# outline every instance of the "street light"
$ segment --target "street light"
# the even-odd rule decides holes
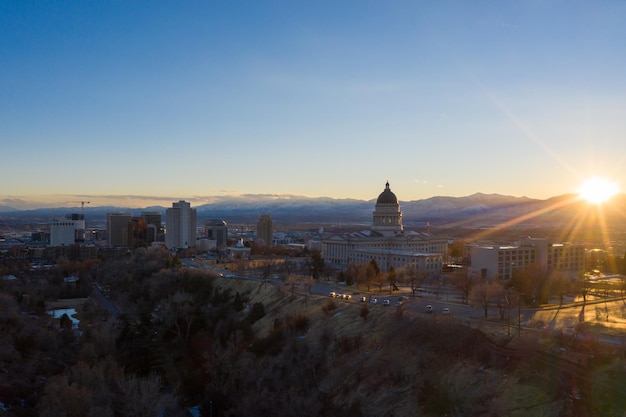
[[[517,294],[518,312],[518,337],[520,337],[521,327],[521,307],[520,296],[524,294]]]

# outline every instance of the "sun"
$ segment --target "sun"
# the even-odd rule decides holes
[[[583,182],[578,190],[580,198],[594,204],[600,204],[607,201],[616,194],[620,192],[619,186],[614,182],[605,178],[593,177]]]

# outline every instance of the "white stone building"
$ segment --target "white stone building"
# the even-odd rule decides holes
[[[371,230],[332,236],[322,240],[322,255],[326,263],[332,267],[341,269],[345,268],[351,263],[366,263],[374,259],[381,270],[387,272],[392,267],[396,270],[407,265],[413,265],[420,271],[435,275],[440,273],[443,261],[447,256],[448,240],[428,233],[409,231],[405,231],[402,222],[402,213],[396,196],[390,189],[388,181],[384,190],[378,197],[373,214],[373,224]]]

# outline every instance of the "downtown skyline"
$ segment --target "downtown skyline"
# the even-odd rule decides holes
[[[577,191],[583,181],[594,176],[608,178],[622,187],[626,184],[623,119],[626,111],[626,48],[623,44],[626,5],[616,2],[453,2],[261,2],[237,3],[153,1],[96,3],[7,1],[0,5],[0,55],[4,66],[0,74],[0,141],[3,145],[1,172],[0,205],[22,208],[90,204],[141,207],[181,200],[203,205],[212,197],[256,194],[369,199],[381,192],[386,180],[402,201],[440,196],[465,196],[480,192],[544,199]]]

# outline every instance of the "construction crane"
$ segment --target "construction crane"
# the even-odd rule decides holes
[[[84,208],[85,204],[90,204],[90,202],[89,201],[85,202],[86,201],[81,201],[81,213],[83,217],[84,220]]]

